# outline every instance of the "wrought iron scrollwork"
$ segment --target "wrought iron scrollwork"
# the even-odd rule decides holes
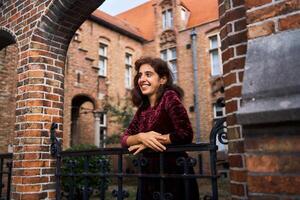
[[[131,160],[133,161],[132,162],[135,167],[140,167],[138,166],[143,167],[147,166],[148,162],[148,159],[144,157],[140,157],[136,159]]]
[[[179,166],[190,166],[194,167],[197,163],[197,160],[194,158],[190,157],[184,158],[186,157],[180,157],[176,159],[176,164]]]
[[[225,127],[224,122],[227,120],[224,118],[219,118],[215,123],[211,131],[210,136],[210,143],[216,145],[216,138],[222,144],[228,144],[227,138],[226,125]]]
[[[78,162],[75,160],[68,160],[66,163],[67,168],[69,169],[73,169],[77,166]]]
[[[105,170],[109,163],[109,161],[105,159],[99,159],[98,161],[97,159],[96,166],[100,167],[101,172],[102,171],[107,171]]]
[[[52,123],[50,130],[50,134],[51,144],[50,149],[51,155],[57,157],[58,155],[61,151],[61,144],[59,140],[57,139],[56,134],[56,129],[58,128],[58,124],[56,123]]]
[[[128,198],[129,196],[129,192],[125,190],[123,190],[122,193],[121,197],[122,195],[122,200],[124,198]],[[118,190],[114,189],[112,192],[112,196],[116,198],[118,197]]]
[[[6,164],[7,168],[11,169],[12,167],[12,161],[8,161]]]
[[[163,193],[163,199],[166,200],[172,200],[173,198],[173,194],[169,193]],[[153,195],[153,199],[156,200],[160,200],[161,198],[161,193],[159,192],[154,192]]]

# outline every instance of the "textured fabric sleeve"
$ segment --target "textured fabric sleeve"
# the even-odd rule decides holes
[[[178,96],[175,91],[167,91],[165,95],[165,108],[168,114],[171,119],[175,129],[175,132],[171,133],[170,134],[170,139],[172,144],[187,144],[192,142],[193,138],[193,132],[189,118],[187,112]]]
[[[138,127],[139,122],[139,118],[138,116],[139,110],[138,110],[135,115],[134,117],[130,123],[128,127],[125,131],[121,137],[121,141],[120,142],[122,147],[126,147],[126,148],[128,147],[127,142],[127,138],[131,135],[137,134],[139,130]]]

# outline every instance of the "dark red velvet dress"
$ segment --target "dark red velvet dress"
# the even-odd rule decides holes
[[[187,144],[192,142],[193,137],[193,133],[187,113],[180,100],[176,92],[172,90],[168,90],[164,94],[159,103],[155,107],[139,108],[136,113],[128,128],[123,135],[121,141],[123,147],[127,147],[126,141],[129,135],[133,135],[142,132],[155,131],[162,134],[170,134],[170,139],[173,144]],[[165,180],[165,193],[171,193],[173,197],[172,200],[184,200],[185,198],[184,179],[179,179],[170,178]],[[183,174],[183,167],[176,164],[176,159],[179,157],[188,157],[185,152],[174,153],[165,153],[164,172],[168,174]],[[151,178],[144,178],[143,181],[142,187],[137,190],[141,190],[142,196],[141,200],[152,200],[154,192],[160,192],[160,183],[159,179]],[[143,153],[143,155],[148,161],[147,165],[141,169],[143,173],[159,173],[159,153]],[[187,192],[189,193],[189,200],[198,200],[199,196],[197,184],[195,179],[189,179],[189,188]],[[192,167],[189,168],[189,173],[194,173]]]

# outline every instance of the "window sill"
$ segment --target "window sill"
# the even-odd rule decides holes
[[[78,47],[78,50],[83,52],[87,52],[89,51],[85,49],[80,47],[79,49]]]
[[[105,75],[98,75],[99,78],[103,78],[104,79],[108,77]]]

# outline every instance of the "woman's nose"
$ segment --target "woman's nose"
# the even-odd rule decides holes
[[[141,75],[139,79],[141,80],[139,81],[144,81],[145,80],[145,76],[143,75]]]

